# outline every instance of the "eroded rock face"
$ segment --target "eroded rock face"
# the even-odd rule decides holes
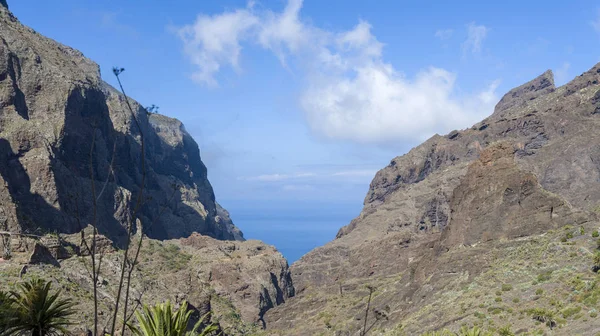
[[[515,149],[512,144],[500,142],[483,150],[479,158],[470,165],[459,186],[454,189],[450,202],[452,212],[449,227],[442,233],[441,242],[448,247],[463,245],[471,245],[491,240],[510,239],[540,234],[552,229],[570,224],[576,225],[586,221],[585,218],[578,218],[573,213],[570,205],[562,198],[544,190],[533,173],[520,170],[515,162],[514,155]]]
[[[92,221],[93,205],[92,181],[97,199],[97,221],[101,233],[118,243],[125,233],[124,226],[128,221],[140,192],[143,177],[140,132],[144,135],[146,171],[142,208],[138,215],[148,236],[159,239],[184,237],[197,232],[220,239],[243,240],[242,232],[233,225],[227,213],[219,209],[196,143],[178,120],[148,112],[135,101],[130,100],[141,129],[137,128],[126,104],[125,97],[101,80],[98,65],[86,58],[79,52],[42,36],[21,24],[5,7],[0,7],[0,216],[7,219],[3,229],[14,231],[52,231],[74,233]],[[163,205],[167,209],[159,216]]]
[[[250,322],[262,322],[264,314],[270,309],[281,304],[296,294],[287,262],[280,253],[273,248],[259,241],[253,240],[242,242],[217,242],[209,237],[194,234],[188,238],[181,239],[180,244],[195,254],[200,254],[208,263],[199,266],[196,272],[199,279],[215,290],[217,295],[228,298],[239,311],[243,320]]]
[[[376,321],[379,328],[414,321],[407,334],[414,334],[447,326],[475,323],[460,309],[454,309],[456,293],[496,267],[495,259],[527,265],[521,274],[536,274],[538,265],[521,256],[515,257],[514,250],[526,249],[523,244],[545,249],[543,255],[560,254],[560,247],[548,247],[563,238],[544,236],[548,232],[574,226],[593,227],[598,221],[594,210],[600,205],[600,113],[600,63],[566,85],[556,88],[550,71],[506,94],[498,104],[493,115],[467,129],[454,131],[445,136],[436,135],[402,156],[393,159],[388,166],[378,172],[371,183],[361,214],[339,232],[335,240],[308,253],[291,266],[297,296],[266,314],[267,327],[275,334],[313,334],[326,331],[327,327],[317,313],[332,314],[328,324],[338,331],[353,334],[362,327],[361,317],[368,292],[365,286],[376,286],[381,294],[371,303],[374,309],[389,312],[385,321]],[[564,256],[556,256],[555,264],[589,271],[584,259],[577,265]],[[536,237],[545,237],[542,247]]]

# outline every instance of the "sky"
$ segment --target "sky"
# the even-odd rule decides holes
[[[21,21],[42,34],[77,49],[99,64],[105,81],[116,84],[110,70],[115,65],[127,69],[122,76],[130,96],[147,106],[158,105],[160,113],[180,119],[198,144],[218,201],[230,210],[234,221],[252,238],[262,238],[257,220],[245,227],[242,223],[251,221],[246,209],[292,209],[325,213],[328,207],[348,209],[324,231],[308,231],[321,244],[333,238],[337,229],[359,213],[370,182],[376,171],[434,134],[466,128],[492,113],[494,106],[504,93],[551,68],[559,86],[600,62],[600,5],[595,1],[408,1],[293,0],[247,1],[212,1],[182,0],[175,2],[147,0],[63,0],[59,1],[9,0],[9,8]]]

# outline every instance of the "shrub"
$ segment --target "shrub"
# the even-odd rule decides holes
[[[543,282],[547,281],[551,279],[552,271],[550,270],[551,271],[546,271],[539,274],[537,278],[537,282]]]
[[[513,336],[515,335],[514,332],[512,332],[510,325],[507,325],[497,330],[498,335],[503,336]]]
[[[506,292],[512,290],[513,288],[514,287],[510,284],[503,284],[501,288],[502,290],[502,291]]]
[[[554,312],[548,310],[543,308],[535,308],[528,310],[534,320],[544,323],[549,327],[552,328],[556,325],[556,317],[554,313]]]
[[[496,297],[495,300],[495,302],[502,302],[503,301],[501,297]]]
[[[542,295],[544,292],[545,291],[541,288],[537,288],[539,289],[536,289],[535,294],[538,295]]]
[[[592,237],[597,238],[600,236],[600,232],[599,234],[598,230],[594,230],[592,233]]]
[[[513,298],[512,302],[515,303],[519,303],[520,301],[521,300],[517,297]]]
[[[569,307],[561,311],[563,318],[567,319],[573,316],[581,311],[581,307]]]
[[[567,232],[565,236],[567,239],[572,239],[574,235],[573,234],[572,232]]]

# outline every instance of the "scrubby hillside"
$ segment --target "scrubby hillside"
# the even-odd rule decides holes
[[[373,334],[400,334],[400,328],[410,336],[446,327],[456,330],[462,325],[480,324],[492,330],[510,324],[514,330],[561,335],[593,335],[600,330],[600,322],[597,318],[597,282],[592,257],[597,247],[595,233],[599,224],[596,212],[600,203],[600,64],[562,87],[556,88],[550,71],[508,93],[501,99],[492,115],[469,129],[454,131],[445,136],[434,136],[405,155],[393,159],[388,166],[378,172],[372,182],[361,214],[339,232],[335,240],[310,252],[292,266],[292,273],[298,296],[267,314],[267,325],[272,334],[293,335],[317,334],[357,335],[363,326],[370,285],[375,288],[367,323]],[[533,309],[545,309],[555,315],[557,327],[552,330],[537,319]]]

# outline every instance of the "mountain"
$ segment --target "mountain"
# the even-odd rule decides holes
[[[376,335],[414,335],[443,328],[458,330],[461,325],[480,325],[492,331],[509,324],[513,331],[550,333],[550,328],[540,323],[539,311],[545,310],[556,316],[557,335],[592,335],[600,331],[597,281],[592,256],[596,252],[600,206],[600,68],[600,63],[562,87],[555,87],[552,72],[548,71],[503,96],[492,115],[468,129],[453,131],[444,136],[435,135],[403,156],[397,157],[375,175],[365,199],[362,213],[348,225],[340,229],[335,240],[308,253],[291,266],[297,296],[266,314],[267,329],[278,335],[355,335],[366,326]],[[366,323],[365,312],[371,290],[373,294]]]
[[[0,178],[0,215],[6,219],[4,224],[8,230],[74,233],[81,229],[81,223],[91,223],[93,214],[92,179],[96,182],[97,206],[97,220],[101,232],[117,243],[125,234],[124,224],[134,205],[142,182],[141,148],[140,133],[127,107],[125,97],[101,79],[99,66],[75,50],[44,37],[23,25],[5,8],[0,8]],[[145,140],[146,175],[143,206],[139,217],[145,225],[145,233],[152,238],[165,239],[184,237],[196,232],[220,239],[243,240],[243,235],[217,203],[196,143],[178,120],[149,112],[135,101],[130,100]],[[90,155],[93,164],[90,172]]]
[[[210,321],[218,324],[226,336],[261,327],[264,313],[295,294],[287,261],[275,248],[258,241],[245,241],[242,233],[232,222],[227,211],[217,203],[196,143],[179,120],[151,112],[102,81],[98,65],[84,57],[82,53],[45,37],[21,24],[2,0],[0,4],[0,238],[0,290],[11,288],[24,273],[50,280],[78,303],[77,318],[83,331],[92,327],[92,287],[82,242],[90,237],[89,224],[96,220],[100,234],[98,248],[104,255],[99,283],[100,323],[106,325],[115,301],[127,224],[135,211],[137,199],[144,182],[142,205],[137,215],[145,236],[139,263],[131,281],[132,293],[130,307],[169,300],[178,304],[187,299],[197,317],[211,311]],[[128,111],[128,101],[136,118]]]

